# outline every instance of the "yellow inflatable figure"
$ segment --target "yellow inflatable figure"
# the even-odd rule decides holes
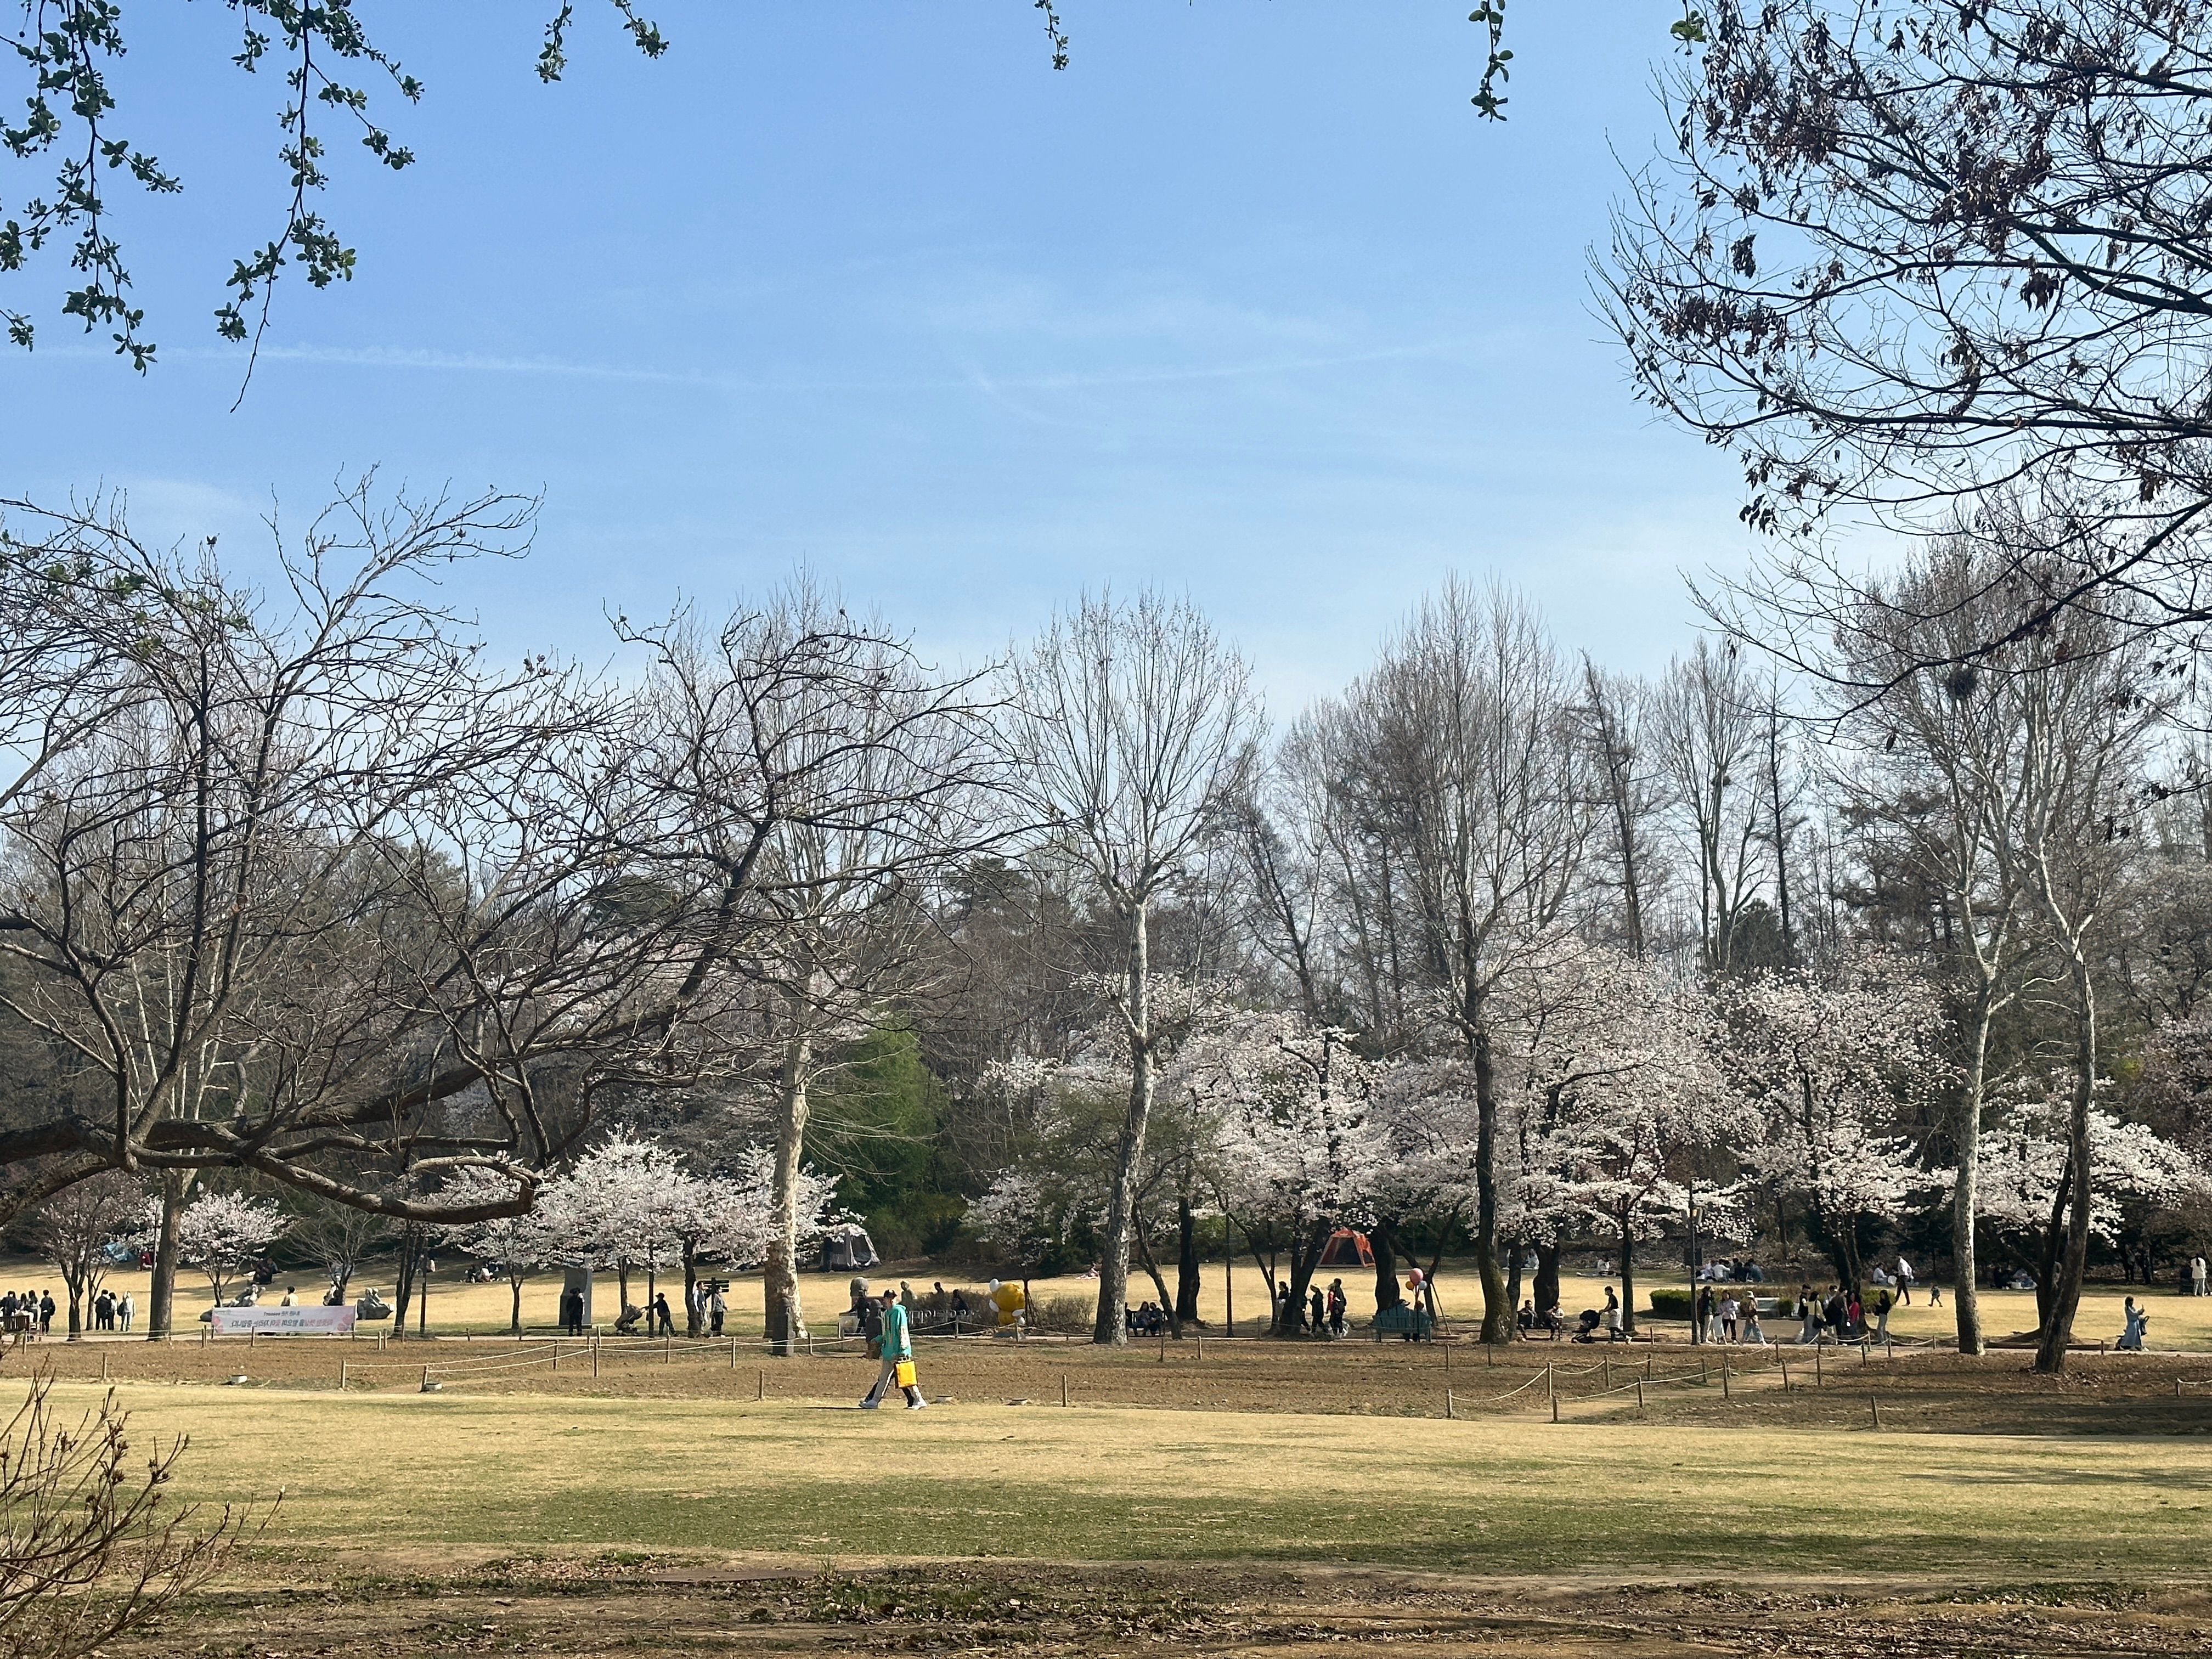
[[[1025,1293],[1021,1285],[992,1280],[988,1286],[988,1297],[997,1312],[996,1324],[1002,1329],[1019,1324],[1026,1305]]]

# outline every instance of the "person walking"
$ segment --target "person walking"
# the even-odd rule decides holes
[[[1336,1339],[1345,1335],[1348,1300],[1340,1277],[1331,1280],[1328,1293],[1327,1309],[1330,1334]]]
[[[2191,1267],[2191,1294],[2198,1297],[2203,1297],[2212,1292],[2212,1281],[2208,1280],[2208,1261],[2201,1252],[2193,1258]]]
[[[671,1310],[665,1291],[655,1294],[652,1304],[653,1334],[673,1337],[674,1328]]]
[[[1734,1294],[1730,1293],[1721,1300],[1718,1310],[1719,1321],[1723,1341],[1733,1344],[1737,1340],[1740,1305]]]
[[[1327,1315],[1327,1300],[1323,1288],[1316,1286],[1312,1288],[1310,1295],[1310,1322],[1313,1332],[1318,1336],[1326,1336],[1330,1334]]]
[[[117,1305],[117,1312],[119,1328],[127,1333],[132,1329],[136,1310],[135,1298],[132,1293],[126,1291],[120,1298]]]
[[[1911,1288],[1915,1281],[1914,1269],[1909,1261],[1901,1253],[1897,1260],[1895,1277],[1899,1293],[1899,1301],[1905,1305],[1910,1305]]]
[[[723,1335],[727,1307],[724,1293],[719,1287],[709,1291],[707,1299],[707,1307],[712,1336],[718,1338]]]
[[[895,1384],[903,1392],[908,1411],[925,1408],[927,1402],[919,1388],[913,1357],[909,1315],[895,1291],[887,1288],[880,1293],[879,1322],[874,1345],[882,1366],[875,1383],[860,1402],[860,1409],[877,1410],[886,1389]]]
[[[1601,1322],[1607,1334],[1607,1342],[1620,1340],[1622,1334],[1621,1307],[1615,1288],[1608,1285],[1605,1291],[1605,1303],[1601,1314]]]
[[[1889,1339],[1887,1327],[1893,1305],[1893,1294],[1890,1289],[1885,1286],[1875,1292],[1875,1305],[1878,1320],[1874,1334],[1874,1340],[1886,1344]]]
[[[2119,1350],[2140,1352],[2143,1349],[2143,1338],[2148,1324],[2147,1312],[2139,1309],[2132,1296],[2126,1297],[2124,1309],[2124,1329],[2115,1344]]]
[[[50,1335],[52,1320],[57,1309],[57,1304],[51,1290],[41,1292],[39,1304],[40,1328],[41,1336]]]

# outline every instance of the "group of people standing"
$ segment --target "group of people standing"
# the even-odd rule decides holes
[[[0,1294],[0,1328],[18,1335],[48,1334],[58,1305],[50,1291],[10,1291]]]
[[[1287,1281],[1277,1285],[1274,1328],[1282,1334],[1300,1332],[1335,1339],[1346,1335],[1349,1301],[1340,1278],[1332,1279],[1327,1287],[1312,1286],[1309,1298],[1302,1300],[1296,1297]]]
[[[136,1310],[135,1299],[129,1292],[118,1296],[105,1287],[91,1303],[94,1330],[129,1332],[132,1328]],[[52,1304],[50,1295],[42,1303],[46,1322],[51,1322]]]

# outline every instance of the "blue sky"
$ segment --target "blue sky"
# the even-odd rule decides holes
[[[137,137],[185,177],[181,199],[126,204],[133,265],[162,362],[143,380],[46,313],[35,355],[2,355],[8,490],[128,489],[137,524],[162,535],[216,532],[241,556],[272,498],[295,519],[363,467],[413,488],[544,492],[532,559],[471,572],[456,588],[501,648],[606,655],[605,608],[652,615],[684,592],[715,609],[805,563],[948,659],[980,659],[1087,585],[1187,588],[1248,651],[1280,714],[1359,672],[1381,634],[1449,569],[1504,576],[1539,599],[1563,642],[1629,669],[1656,669],[1689,637],[1680,569],[1742,563],[1728,462],[1638,407],[1590,307],[1584,264],[1627,157],[1650,150],[1665,9],[1601,1],[1514,8],[1512,120],[1494,126],[1470,112],[1482,46],[1466,7],[1290,0],[1065,0],[1074,61],[1060,75],[1026,0],[647,4],[674,45],[650,64],[585,0],[564,84],[541,87],[531,68],[550,0],[364,5],[386,44],[429,84],[420,107],[383,106],[419,166],[395,177],[341,141],[329,214],[362,258],[351,284],[280,293],[275,329],[243,409],[229,413],[241,361],[208,326],[230,258],[271,234],[281,205],[272,85],[229,70],[231,15],[217,6],[137,8],[124,89]],[[8,302],[51,313],[59,272],[9,278]],[[0,200],[32,181],[0,173]]]

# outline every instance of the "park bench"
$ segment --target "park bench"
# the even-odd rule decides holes
[[[1432,1322],[1426,1311],[1411,1304],[1401,1303],[1378,1310],[1371,1323],[1375,1340],[1380,1341],[1385,1334],[1404,1336],[1410,1334],[1414,1340],[1426,1340],[1432,1334]]]

